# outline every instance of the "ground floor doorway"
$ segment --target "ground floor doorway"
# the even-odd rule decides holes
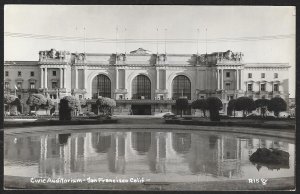
[[[151,105],[131,105],[131,110],[133,115],[151,115]]]

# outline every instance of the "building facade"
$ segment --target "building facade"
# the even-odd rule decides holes
[[[58,51],[54,49],[39,52],[39,61],[4,61],[4,93],[16,94],[23,103],[23,112],[28,112],[29,108],[25,103],[31,93],[42,93],[49,97],[58,100],[67,95],[73,95],[79,98],[85,98],[89,103],[89,111],[97,111],[94,104],[99,96],[112,98],[116,100],[117,106],[114,111],[115,114],[154,114],[169,111],[177,112],[174,106],[176,98],[183,96],[187,97],[190,103],[195,99],[213,96],[219,97],[223,103],[223,113],[226,114],[228,101],[245,95],[254,99],[265,98],[269,99],[276,96],[280,96],[288,102],[289,94],[289,65],[285,63],[258,63],[252,64],[243,62],[243,53],[230,51],[207,54],[153,54],[146,50],[140,48],[127,54],[123,53],[106,54],[84,53],[72,53],[65,51]],[[193,110],[189,109],[185,114],[194,114]]]

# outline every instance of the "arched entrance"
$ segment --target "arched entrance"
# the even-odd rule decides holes
[[[102,74],[98,74],[92,81],[92,98],[94,99],[98,99],[99,96],[111,98],[111,82],[108,76]]]
[[[149,78],[147,76],[143,75],[139,75],[135,77],[132,82],[132,99],[138,99],[142,100],[147,99],[151,99],[151,82]],[[132,114],[135,115],[151,115],[151,105],[133,105],[131,106]]]
[[[176,100],[177,99],[181,97],[185,97],[189,100],[191,100],[191,82],[189,78],[187,76],[183,75],[179,75],[175,77],[172,82],[172,99]],[[174,104],[172,107],[172,112],[176,114],[181,114],[180,110],[177,110]],[[189,107],[182,113],[185,115],[190,115],[191,113],[191,107]]]
[[[111,98],[111,81],[108,76],[102,74],[98,74],[92,81],[92,98],[94,99],[98,99],[98,97],[103,96],[101,97],[106,97]],[[95,112],[93,113],[98,114],[98,109],[96,105],[94,103],[92,106],[92,112]]]

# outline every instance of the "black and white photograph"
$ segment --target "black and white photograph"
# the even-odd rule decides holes
[[[296,6],[196,5],[101,5],[5,4],[4,12],[3,113],[3,190],[69,190],[160,191],[295,191],[296,125],[296,10]]]

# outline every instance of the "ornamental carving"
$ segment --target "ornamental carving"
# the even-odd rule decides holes
[[[126,61],[126,55],[124,54],[121,54],[117,55],[117,61]]]
[[[217,55],[217,59],[220,61],[224,60],[235,61],[241,61],[243,57],[243,53],[239,52],[233,52],[229,50],[225,52],[220,52],[216,53]]]
[[[146,50],[142,48],[137,48],[139,49],[130,52],[130,54],[138,55],[151,54],[150,51]]]
[[[76,62],[84,62],[86,58],[86,57],[85,53],[79,53],[77,54],[76,52],[75,57]]]
[[[157,56],[158,63],[159,62],[164,62],[168,59],[167,58],[165,54],[161,54]]]
[[[52,50],[44,51],[40,51],[39,54],[39,60],[41,61],[49,59],[57,59],[64,60],[69,58],[67,57],[71,54],[69,52],[65,51],[58,51],[54,49],[50,49]]]

